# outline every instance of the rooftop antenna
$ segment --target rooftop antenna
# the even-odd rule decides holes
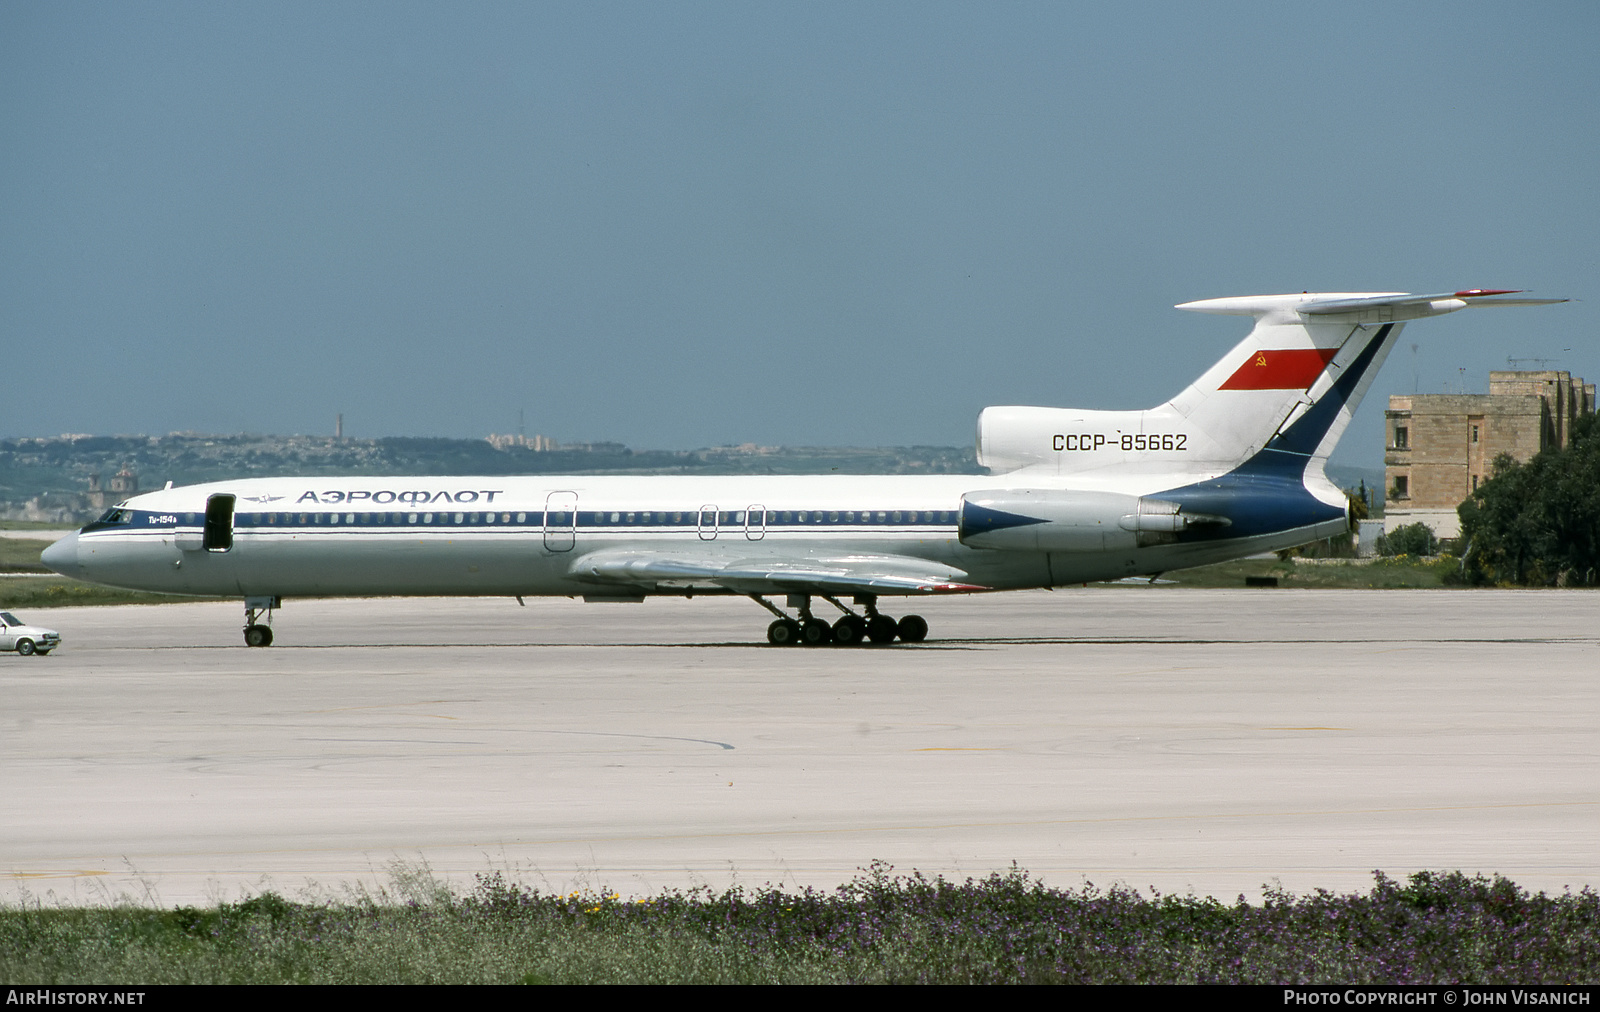
[[[1532,357],[1516,358],[1507,356],[1507,364],[1516,370],[1519,363],[1535,363],[1542,367],[1559,361],[1559,359]]]

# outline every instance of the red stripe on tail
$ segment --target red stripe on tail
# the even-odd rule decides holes
[[[1308,389],[1336,354],[1337,349],[1300,349],[1259,350],[1218,388],[1227,390]]]

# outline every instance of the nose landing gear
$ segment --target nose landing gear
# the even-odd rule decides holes
[[[245,599],[245,624],[243,632],[245,644],[250,647],[266,647],[273,644],[273,632],[270,624],[274,610],[281,605],[281,597],[252,597]]]

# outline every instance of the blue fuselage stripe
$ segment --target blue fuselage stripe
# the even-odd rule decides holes
[[[953,532],[957,525],[957,510],[767,510],[764,517],[745,511],[700,511],[581,510],[576,513],[552,511],[539,511],[461,511],[315,512],[238,512],[231,523],[235,534],[370,532],[406,533],[462,530],[563,533],[573,531],[683,532],[696,530],[795,532],[822,529],[835,530]],[[204,514],[125,510],[120,522],[95,522],[81,529],[86,534],[104,531],[128,534],[151,534],[201,530]]]

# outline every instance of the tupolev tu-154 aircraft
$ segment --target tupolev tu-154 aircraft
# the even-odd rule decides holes
[[[1516,291],[1475,289],[1439,294],[1308,293],[1185,302],[1177,309],[1254,317],[1250,334],[1173,400],[1146,411],[1111,411],[1009,406],[986,408],[978,419],[977,454],[988,476],[695,476],[284,478],[217,482],[135,495],[45,551],[41,560],[62,575],[119,587],[167,593],[244,598],[246,644],[271,645],[273,612],[285,597],[380,595],[580,596],[587,601],[640,601],[651,595],[741,594],[775,615],[766,635],[773,645],[921,642],[929,628],[920,616],[892,618],[877,610],[881,598],[1057,586],[1154,574],[1291,547],[1348,531],[1348,498],[1324,476],[1324,465],[1406,322],[1475,306],[1547,304],[1566,300],[1514,298]],[[822,598],[843,613],[833,624],[812,614],[812,598]],[[792,616],[767,599],[781,595]]]

